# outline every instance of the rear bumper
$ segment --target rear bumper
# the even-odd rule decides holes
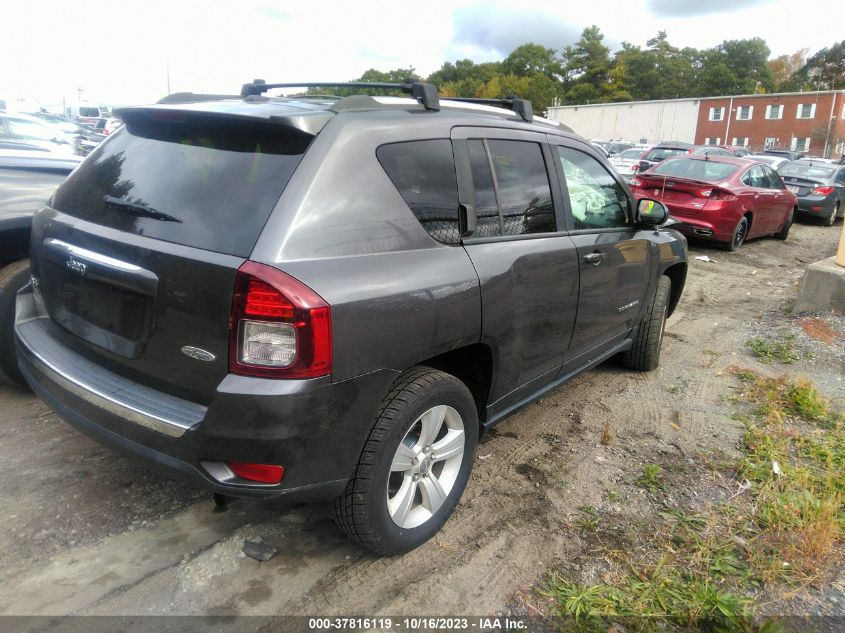
[[[729,220],[719,217],[714,218],[690,217],[677,212],[670,207],[670,214],[680,223],[672,227],[678,230],[686,236],[723,242],[729,242],[732,238],[733,232],[738,221]]]
[[[812,196],[798,197],[798,206],[799,212],[814,216],[826,217],[830,215],[836,202],[836,196]]]
[[[56,326],[49,319],[32,315],[35,307],[30,285],[19,292],[16,323],[16,345],[20,369],[33,390],[63,419],[93,439],[143,462],[147,467],[200,488],[235,497],[282,497],[293,502],[323,500],[342,492],[358,460],[378,405],[395,377],[394,372],[377,372],[339,383],[332,383],[329,377],[309,380],[274,380],[227,375],[207,408],[107,374],[49,335]],[[284,479],[277,485],[256,484],[234,477],[221,477],[219,465],[227,460],[282,465],[285,469]],[[151,416],[159,425],[145,423]],[[87,363],[89,374],[81,370]]]

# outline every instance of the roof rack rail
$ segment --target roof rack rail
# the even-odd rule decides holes
[[[374,89],[387,91],[394,90],[400,90],[419,100],[427,110],[440,110],[439,101],[436,87],[431,84],[410,80],[400,83],[356,82],[343,82],[339,83],[327,82],[276,83],[270,84],[261,79],[256,79],[251,82],[243,85],[241,91],[241,96],[260,95],[270,89],[299,87],[304,88],[345,88]]]
[[[157,103],[161,104],[178,103],[186,103],[204,101],[213,101],[238,98],[238,95],[210,94],[200,94],[188,92],[180,92],[176,93],[172,93],[160,99]]]
[[[512,110],[527,122],[533,121],[533,106],[529,100],[519,98],[515,96],[511,96],[500,99],[475,98],[467,97],[448,97],[449,100],[453,101],[471,103],[482,105],[490,105],[503,107]]]

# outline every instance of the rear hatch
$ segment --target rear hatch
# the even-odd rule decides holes
[[[228,367],[228,324],[237,267],[248,257],[263,227],[313,136],[296,129],[256,118],[160,108],[126,110],[124,127],[99,146],[56,192],[50,204],[35,217],[32,236],[33,270],[57,338],[96,364],[155,389],[202,403],[209,402]]]

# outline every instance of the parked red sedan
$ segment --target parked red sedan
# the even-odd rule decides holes
[[[778,174],[763,162],[724,156],[690,155],[667,160],[634,177],[630,182],[631,189],[637,199],[648,197],[662,201],[680,224],[672,226],[688,235],[724,243],[729,250],[734,251],[747,239],[769,235],[785,241],[797,210],[797,198],[786,187]]]

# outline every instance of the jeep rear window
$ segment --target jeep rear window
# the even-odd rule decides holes
[[[289,129],[250,121],[218,119],[213,122],[185,116],[180,120],[168,122],[148,120],[130,121],[94,151],[55,193],[52,206],[61,212],[109,227],[174,243],[242,257],[249,255],[264,225],[312,137]],[[162,215],[150,218],[136,209],[149,208]],[[115,199],[127,203],[123,208],[114,204]]]
[[[377,149],[377,158],[390,179],[425,230],[435,239],[443,243],[456,244],[460,241],[458,221],[458,195],[456,174],[451,142],[447,139],[412,141],[383,145]]]

